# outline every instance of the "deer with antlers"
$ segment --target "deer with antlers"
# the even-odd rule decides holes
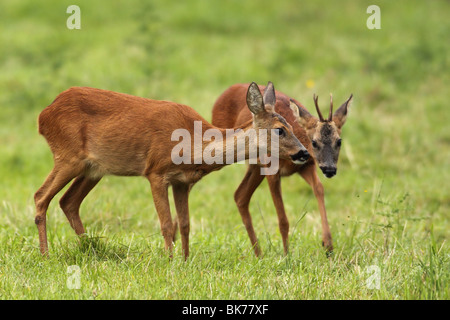
[[[318,97],[314,95],[314,101],[319,118],[312,116],[303,105],[283,93],[276,91],[276,100],[275,111],[282,115],[292,127],[295,135],[306,148],[312,156],[309,160],[302,164],[297,164],[285,159],[280,160],[278,174],[263,176],[258,173],[258,168],[261,164],[249,165],[246,173],[234,196],[235,201],[247,231],[256,256],[260,256],[261,252],[253,226],[249,208],[251,197],[264,178],[266,177],[277,214],[285,254],[288,254],[288,244],[289,224],[284,207],[281,189],[281,177],[298,173],[310,185],[317,200],[321,218],[322,230],[322,244],[329,254],[333,249],[332,238],[327,216],[324,200],[324,189],[316,171],[316,164],[327,178],[333,177],[337,171],[337,163],[342,141],[340,137],[342,128],[346,120],[349,106],[352,100],[352,94],[333,114],[333,100],[330,96],[330,110],[327,120],[323,117],[318,104]],[[217,100],[214,106],[212,114],[212,125],[224,128],[230,128],[243,123],[252,117],[245,107],[245,84],[236,84],[227,89]],[[264,86],[259,88],[264,91]]]
[[[226,130],[214,127],[205,120],[193,109],[187,106],[167,101],[158,101],[105,90],[83,87],[74,87],[63,92],[38,116],[39,132],[45,137],[53,153],[54,167],[43,184],[34,195],[36,210],[35,222],[38,229],[41,253],[46,256],[48,252],[46,225],[46,212],[53,197],[67,184],[75,179],[60,201],[60,205],[71,226],[79,236],[86,233],[79,214],[80,203],[105,175],[132,176],[143,176],[149,180],[154,202],[166,248],[171,254],[173,245],[174,227],[171,216],[167,188],[172,187],[181,236],[182,246],[185,258],[189,256],[189,218],[188,197],[191,187],[205,175],[224,166],[230,162],[207,163],[197,156],[194,160],[196,152],[189,153],[189,161],[175,164],[173,160],[173,150],[177,143],[173,138],[174,129],[182,129],[193,135],[199,134],[194,132],[195,122],[200,123],[200,136],[209,130],[217,130],[225,136]],[[267,130],[277,136],[279,158],[295,161],[305,161],[307,157],[306,149],[293,134],[291,126],[279,115],[274,112],[276,100],[273,84],[269,83],[262,95],[256,83],[251,83],[246,90],[246,105],[252,117],[238,126],[238,133],[221,139],[200,142],[194,145],[195,138],[191,139],[188,146],[197,151],[214,150],[225,159],[233,152],[231,163],[241,156],[248,160],[251,156],[249,152],[251,143],[268,144],[272,142],[271,136],[267,134],[267,141],[259,140],[251,142],[245,138],[245,146],[240,155],[235,145],[250,130],[260,131]],[[191,152],[182,148],[181,153]]]

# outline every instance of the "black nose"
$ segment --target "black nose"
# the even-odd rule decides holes
[[[325,176],[328,178],[330,178],[336,175],[337,169],[335,167],[325,166],[320,167],[320,168]]]
[[[302,162],[306,162],[308,160],[310,156],[307,150],[305,148],[304,150],[300,150],[297,154],[291,155],[291,159],[294,161]]]

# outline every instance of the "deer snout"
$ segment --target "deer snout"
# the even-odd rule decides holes
[[[328,178],[330,178],[336,175],[337,169],[336,167],[326,166],[321,166],[320,168],[325,176]]]
[[[293,155],[290,156],[293,162],[297,164],[302,164],[306,162],[309,159],[310,155],[306,149],[302,149],[297,153]]]

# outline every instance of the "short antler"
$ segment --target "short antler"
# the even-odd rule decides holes
[[[328,122],[331,122],[332,121],[333,111],[333,102],[332,95],[330,92],[330,111],[329,113]]]
[[[324,122],[324,119],[319,108],[318,103],[318,95],[317,97],[314,93],[313,98],[315,105],[319,118],[321,122]]]

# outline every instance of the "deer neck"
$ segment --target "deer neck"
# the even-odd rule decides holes
[[[257,157],[255,150],[257,150],[257,130],[254,129],[252,121],[249,121],[240,126],[232,129],[225,129],[213,127],[209,128],[203,132],[203,137],[201,147],[202,152],[196,152],[194,158],[194,163],[210,166],[212,170],[216,170],[226,165],[232,164],[241,161]],[[201,160],[197,157],[201,155]]]

